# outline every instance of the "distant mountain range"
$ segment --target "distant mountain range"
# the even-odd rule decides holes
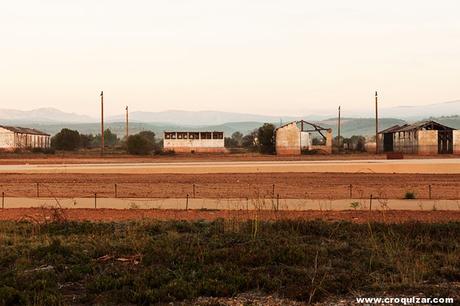
[[[0,124],[21,123],[62,123],[66,122],[73,123],[82,123],[93,122],[96,120],[89,116],[72,113],[67,113],[54,108],[41,108],[28,111],[24,111],[9,109],[0,109]]]
[[[277,125],[295,120],[302,119],[313,122],[336,131],[337,119],[333,118],[329,119],[323,114],[311,116],[271,116],[242,113],[210,111],[165,111],[161,112],[130,112],[130,132],[134,133],[144,130],[151,130],[160,136],[164,130],[207,130],[211,131],[218,130],[228,135],[236,131],[247,133],[267,122]],[[64,127],[75,129],[83,133],[90,133],[95,134],[99,133],[99,126],[98,119],[89,116],[63,112],[53,108],[41,108],[35,110],[23,111],[8,109],[0,109],[0,125],[16,125],[35,128],[54,134]],[[380,128],[383,129],[396,124],[401,124],[422,119],[432,118],[451,127],[460,129],[460,117],[455,115],[460,115],[460,100],[420,106],[404,106],[389,108],[381,108],[380,113]],[[343,136],[362,135],[373,135],[375,131],[375,120],[372,115],[364,112],[347,112],[342,120],[341,132]],[[124,132],[124,115],[107,117],[105,126],[121,136]]]
[[[230,122],[286,122],[299,119],[312,120],[323,120],[331,117],[335,117],[336,113],[326,112],[320,112],[308,115],[302,114],[298,116],[284,116],[262,115],[246,113],[211,111],[188,111],[170,110],[172,111],[152,112],[146,112],[136,111],[130,113],[130,121],[133,122],[168,125],[185,125],[189,126],[218,125]],[[41,108],[33,110],[27,111],[22,111],[11,109],[0,109],[0,123],[7,124],[38,123],[42,124],[59,123],[97,123],[99,119],[84,115],[72,113],[68,113],[52,108]],[[386,108],[382,107],[379,112],[381,118],[396,118],[408,121],[414,121],[430,117],[438,117],[445,116],[460,115],[460,100],[419,106],[402,106]],[[358,118],[369,118],[375,116],[371,107],[369,110],[347,110],[343,109],[342,116]],[[123,122],[125,117],[122,115],[108,116],[105,122]]]

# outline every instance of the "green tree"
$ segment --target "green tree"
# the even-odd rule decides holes
[[[78,149],[80,146],[80,135],[78,131],[65,128],[51,138],[51,147],[57,150],[72,151]]]
[[[241,132],[237,131],[235,132],[231,135],[231,138],[236,145],[237,147],[241,147],[242,146],[243,134]]]
[[[155,149],[155,133],[151,132],[144,131],[137,134],[129,136],[126,142],[127,149],[128,153],[135,155],[147,155],[152,153]]]
[[[112,147],[116,145],[118,143],[118,139],[117,135],[110,130],[111,129],[106,129],[104,132],[104,146]],[[95,137],[93,142],[95,146],[100,146],[101,142],[101,134],[97,134]]]
[[[265,123],[263,126],[258,129],[257,137],[259,148],[259,152],[265,154],[273,154],[275,151],[275,146],[274,135],[275,127],[274,125],[269,123]]]
[[[257,136],[258,131],[256,130],[255,130],[250,133],[246,135],[242,138],[242,147],[251,151],[256,150]]]
[[[240,147],[242,146],[243,138],[243,134],[237,131],[230,136],[232,137],[225,137],[224,139],[225,147],[232,148]]]
[[[225,137],[224,140],[224,146],[227,148],[236,148],[237,146],[237,144],[233,138],[229,137]]]
[[[94,136],[91,134],[80,134],[80,147],[85,149],[90,148],[94,146]]]

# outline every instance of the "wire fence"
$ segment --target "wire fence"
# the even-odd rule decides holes
[[[255,183],[251,184],[232,183],[206,184],[182,183],[163,183],[159,184],[137,183],[66,183],[52,182],[54,183],[0,183],[0,193],[7,197],[28,197],[45,198],[49,197],[68,198],[89,198],[93,197],[106,198],[187,198],[226,198],[273,199],[277,197],[297,199],[367,199],[372,195],[376,198],[397,199],[414,197],[418,199],[450,199],[455,200],[460,199],[460,182],[455,182],[432,184],[413,183],[409,184],[380,184],[376,183],[360,184],[336,184],[314,183],[301,186],[286,183],[278,184]]]

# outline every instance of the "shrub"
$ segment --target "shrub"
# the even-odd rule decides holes
[[[58,150],[71,151],[78,149],[80,145],[80,135],[78,131],[65,128],[51,138],[51,147]]]
[[[147,155],[152,153],[155,148],[155,144],[147,137],[146,137],[139,133],[139,134],[132,135],[128,137],[126,144],[127,146],[127,150],[129,154],[138,155]]]
[[[272,124],[266,123],[262,126],[258,130],[257,136],[259,144],[259,149],[260,153],[267,154],[273,154],[275,151],[275,147],[274,136],[275,126]]]
[[[31,149],[32,153],[36,153],[51,154],[55,154],[55,150],[52,148],[44,148],[36,147],[36,148]]]
[[[415,199],[416,197],[414,192],[406,192],[405,195],[404,199]]]

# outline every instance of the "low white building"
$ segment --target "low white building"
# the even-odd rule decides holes
[[[50,135],[35,129],[18,127],[4,126],[0,126],[0,149],[5,150],[25,149],[40,148],[50,148]]]
[[[226,152],[224,144],[224,132],[212,131],[214,132],[164,132],[164,150],[169,150],[178,153],[222,153]]]

